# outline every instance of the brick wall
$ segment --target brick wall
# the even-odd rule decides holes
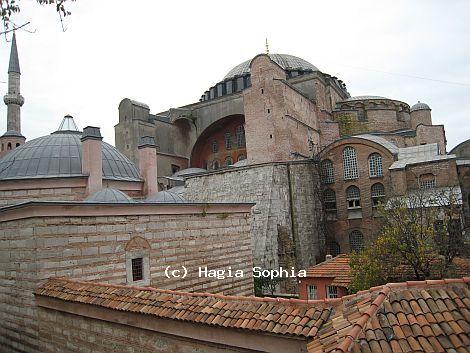
[[[151,284],[160,288],[242,295],[250,295],[253,291],[251,272],[252,263],[250,229],[250,219],[246,213],[202,213],[196,214],[134,216],[84,217],[38,217],[0,222],[0,342],[6,352],[37,352],[37,335],[36,308],[32,292],[41,280],[54,276],[66,276],[83,279],[105,281],[111,283],[126,283],[125,249],[130,239],[137,235],[145,239],[150,245]],[[228,278],[221,280],[210,278],[198,278],[196,267],[206,265],[210,268],[224,268],[243,269],[247,275],[243,278]],[[163,274],[164,266],[187,266],[189,273],[187,279],[169,280]]]
[[[38,312],[39,326],[39,352],[44,353],[63,353],[67,352],[74,353],[78,352],[85,353],[132,352],[194,352],[203,353],[242,352],[242,350],[232,349],[228,347],[164,334],[131,326],[81,316],[44,308],[40,308]]]

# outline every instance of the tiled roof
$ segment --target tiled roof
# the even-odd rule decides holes
[[[227,296],[203,293],[185,293],[145,287],[122,286],[72,280],[61,278],[50,279],[36,290],[35,294],[71,302],[88,304],[116,310],[152,315],[158,317],[223,327],[249,330],[264,333],[302,337],[306,339],[308,353],[344,352],[388,353],[413,352],[449,352],[462,353],[467,352],[470,345],[470,277],[460,279],[417,281],[387,284],[338,299],[306,301],[302,300]]]
[[[341,254],[331,259],[325,261],[308,269],[307,272],[307,277],[312,278],[334,278],[332,285],[340,286],[344,287],[348,287],[350,283],[350,275],[349,256],[346,254]]]
[[[67,301],[95,305],[111,309],[153,315],[160,318],[165,318],[211,325],[294,336],[313,337],[319,328],[329,316],[331,308],[326,303],[334,301],[315,301],[319,305],[312,306],[307,301],[294,299],[244,297],[228,296],[204,293],[188,293],[144,287],[122,286],[72,280],[61,278],[51,279],[36,290],[35,294]]]
[[[389,284],[348,296],[342,297],[342,304],[336,307],[328,321],[318,332],[316,336],[308,345],[308,353],[341,352],[393,353],[408,352],[451,352],[462,353],[467,352],[470,345],[470,292],[469,287],[470,277],[461,279],[443,280],[434,280]]]

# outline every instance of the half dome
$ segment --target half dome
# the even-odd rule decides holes
[[[301,58],[292,55],[284,54],[268,54],[270,58],[285,70],[288,71],[298,70],[303,71],[320,71],[317,67],[305,60]],[[236,76],[240,76],[245,75],[250,73],[250,67],[251,59],[246,61],[245,61],[231,69],[223,79],[226,80],[232,78]]]

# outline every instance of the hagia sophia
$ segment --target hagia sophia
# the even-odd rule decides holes
[[[464,351],[470,343],[468,324],[461,317],[470,307],[457,298],[467,295],[470,278],[386,285],[340,298],[333,296],[323,300],[283,299],[298,295],[298,278],[287,278],[276,287],[282,298],[255,298],[253,276],[210,278],[197,276],[197,268],[222,269],[251,273],[252,268],[304,270],[334,256],[360,250],[380,231],[381,221],[376,207],[390,196],[406,196],[415,190],[440,191],[455,198],[463,208],[463,223],[470,225],[470,139],[448,152],[444,125],[433,125],[430,106],[417,100],[416,105],[381,96],[351,96],[342,80],[323,72],[304,59],[285,54],[262,53],[230,69],[225,77],[203,92],[198,102],[156,113],[146,104],[126,97],[119,104],[119,115],[115,129],[115,147],[103,141],[99,126],[78,127],[71,115],[57,120],[58,130],[31,140],[22,135],[21,108],[26,101],[20,90],[21,69],[15,33],[8,65],[8,91],[3,99],[8,108],[6,131],[0,139],[0,352],[350,352]],[[400,305],[413,311],[406,314],[420,317],[423,334],[400,334],[392,318],[404,316]],[[444,316],[456,333],[451,340],[434,329],[425,330]],[[167,271],[175,270],[188,275],[171,277]],[[421,300],[429,304],[418,311],[415,304]]]

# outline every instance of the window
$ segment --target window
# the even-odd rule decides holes
[[[333,165],[331,160],[324,160],[321,165],[322,178],[324,183],[333,183],[334,181],[334,174]]]
[[[214,170],[218,170],[220,168],[220,164],[218,160],[214,160],[212,163],[212,169]]]
[[[20,145],[20,143],[16,143],[16,147],[19,147]]]
[[[358,187],[354,186],[351,186],[347,188],[346,193],[346,197],[348,204],[348,209],[354,209],[359,208],[361,207],[360,202],[360,191]]]
[[[242,154],[243,155],[239,155],[237,161],[241,161],[246,159],[246,156]]]
[[[225,136],[225,148],[228,150],[232,149],[232,140],[230,132],[226,132],[228,133],[225,133],[224,138]]]
[[[309,285],[308,288],[308,298],[309,300],[313,300],[317,299],[317,287],[314,285]]]
[[[174,174],[180,170],[180,166],[173,164],[171,164],[172,175],[173,174]]]
[[[132,278],[134,282],[143,280],[143,258],[136,258],[132,259]]]
[[[7,150],[11,150],[12,148],[12,146],[10,142],[7,144]]]
[[[328,254],[333,256],[334,257],[339,255],[341,251],[339,244],[336,241],[332,240],[328,240],[327,242],[327,246]]]
[[[326,211],[335,210],[336,210],[336,196],[334,190],[330,189],[326,189],[325,191],[324,189],[323,197],[325,209]]]
[[[233,164],[233,160],[231,156],[227,156],[225,160],[225,165],[228,166]]]
[[[245,134],[243,125],[241,125],[236,128],[236,134],[237,144],[238,148],[241,148],[245,146]]]
[[[357,117],[358,121],[362,122],[365,121],[366,121],[366,117],[365,112],[363,109],[359,109],[358,111],[357,109]]]
[[[419,176],[419,182],[420,188],[425,189],[431,189],[436,187],[436,183],[435,176],[431,173],[427,173]]]
[[[359,252],[363,247],[363,235],[359,230],[355,230],[350,233],[349,239],[351,251]]]
[[[337,286],[327,286],[327,298],[338,298]]]
[[[344,178],[345,180],[354,179],[358,178],[358,172],[357,161],[356,152],[354,148],[350,147],[346,147],[343,151],[343,158]]]
[[[372,206],[375,207],[379,205],[383,200],[385,197],[385,190],[383,184],[379,183],[374,183],[371,188],[371,192]]]
[[[218,141],[214,140],[212,143],[212,151],[213,153],[217,153],[219,149]]]
[[[383,176],[382,163],[382,159],[381,155],[377,153],[374,153],[369,156],[369,174],[371,178],[374,177],[381,177]]]

